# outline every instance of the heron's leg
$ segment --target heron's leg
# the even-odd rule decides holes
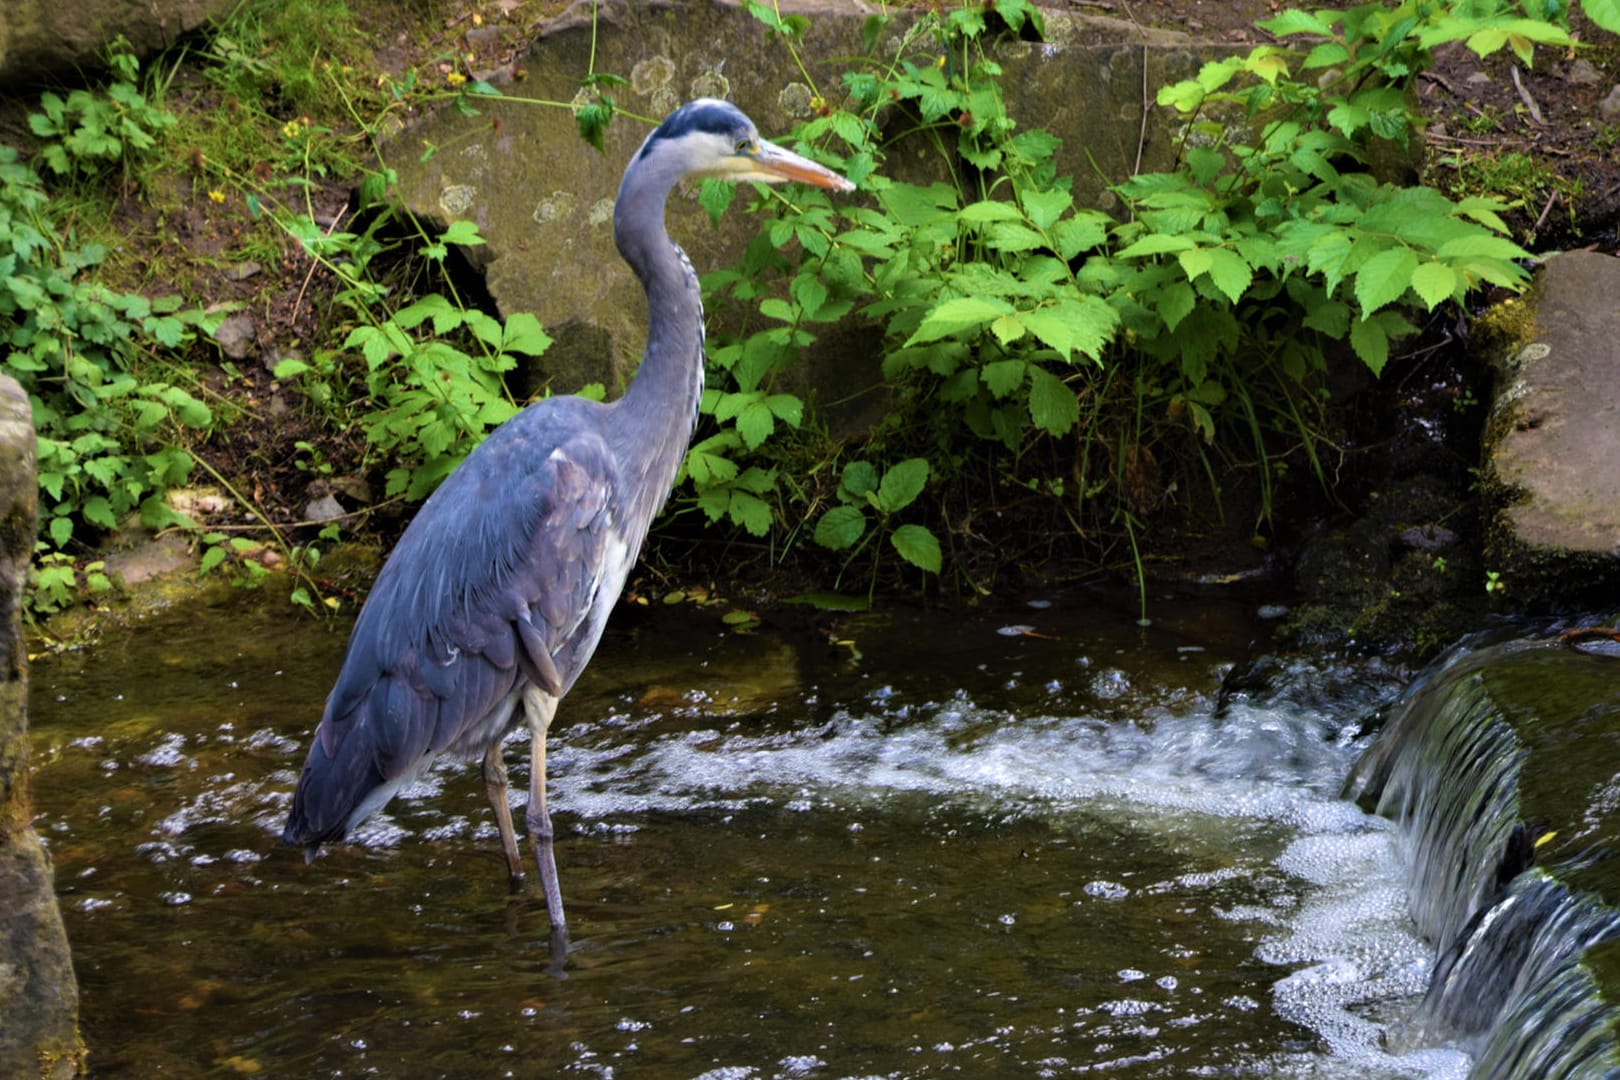
[[[532,685],[525,688],[523,698],[526,719],[531,729],[531,762],[529,800],[525,821],[534,846],[535,857],[550,920],[554,928],[565,927],[565,919],[553,848],[554,835],[546,800],[546,736],[558,701]]]
[[[514,892],[520,891],[524,878],[524,873],[507,796],[508,788],[508,776],[502,753],[502,740],[498,739],[491,744],[483,759],[482,770],[487,796],[494,813],[500,834],[502,846],[508,864],[510,889]]]

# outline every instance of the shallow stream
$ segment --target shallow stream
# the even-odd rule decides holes
[[[1252,601],[1155,599],[1153,626],[1137,628],[1129,605],[1078,592],[1004,610],[807,619],[791,632],[728,633],[715,615],[682,607],[624,613],[558,716],[550,744],[558,862],[574,940],[564,979],[550,976],[543,902],[509,896],[492,820],[473,768],[439,769],[362,832],[309,865],[276,839],[306,742],[340,661],[348,628],[232,605],[169,614],[84,651],[36,659],[31,676],[37,826],[51,848],[81,983],[83,1025],[97,1076],[675,1077],[1464,1076],[1469,1061],[1453,1051],[1398,1052],[1432,960],[1411,930],[1392,828],[1338,798],[1367,708],[1395,687],[1375,670],[1300,665],[1272,701],[1217,700],[1221,677],[1266,635]],[[515,793],[526,789],[526,748],[508,747]]]

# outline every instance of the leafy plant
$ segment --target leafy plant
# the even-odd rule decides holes
[[[31,132],[45,141],[39,159],[57,176],[85,175],[94,176],[115,165],[123,165],[155,147],[159,133],[175,124],[175,116],[148,98],[138,86],[139,64],[128,41],[120,37],[110,48],[106,58],[115,78],[100,92],[83,89],[71,91],[65,99],[48,90],[40,96],[40,111],[28,115]]]
[[[910,458],[895,464],[879,477],[876,467],[865,461],[850,462],[844,469],[836,494],[840,504],[824,513],[817,522],[814,533],[815,542],[831,551],[850,552],[845,565],[856,556],[874,534],[868,531],[868,511],[874,511],[894,550],[911,565],[936,574],[941,571],[942,555],[938,538],[925,526],[913,523],[890,526],[893,517],[914,503],[924,490],[929,474],[929,463],[923,458]]]
[[[876,487],[860,483],[916,461],[953,491],[967,468],[999,474],[1002,484],[1051,499],[1080,531],[1098,510],[1130,539],[1162,494],[1152,489],[1159,462],[1168,455],[1192,461],[1218,491],[1221,470],[1252,461],[1269,513],[1271,477],[1299,452],[1323,480],[1332,431],[1323,400],[1328,371],[1348,354],[1376,375],[1390,362],[1392,342],[1414,331],[1406,313],[1458,302],[1479,286],[1524,287],[1526,252],[1504,236],[1501,201],[1379,181],[1368,166],[1379,144],[1405,145],[1417,122],[1403,89],[1440,41],[1465,40],[1477,50],[1567,41],[1561,27],[1497,9],[1419,7],[1414,1],[1394,9],[1372,4],[1342,12],[1287,11],[1263,25],[1286,42],[1205,65],[1196,78],[1160,90],[1157,101],[1184,116],[1182,158],[1176,171],[1124,178],[1113,188],[1128,210],[1123,221],[1079,206],[1053,161],[1058,140],[1008,114],[987,42],[996,32],[1040,33],[1040,12],[1023,2],[931,10],[902,24],[874,15],[867,40],[901,39],[895,55],[872,58],[843,77],[847,109],[816,98],[819,114],[798,129],[799,149],[823,155],[877,202],[832,201],[820,192],[762,193],[755,204],[768,218],[740,266],[704,278],[711,297],[749,302],[760,322],[735,337],[711,336],[711,383],[702,406],[719,430],[693,447],[686,475],[710,520],[728,519],[756,534],[830,501],[811,534],[828,549],[860,555],[866,510]],[[871,435],[852,488],[849,469],[833,493],[814,480],[785,486],[777,462],[838,451],[798,447],[804,403],[780,387],[820,325],[854,312],[882,327],[881,374],[897,405]],[[884,118],[935,147],[954,182],[910,183],[884,177]],[[796,49],[805,26],[758,2],[748,6],[777,39]],[[726,204],[718,187],[702,195],[713,214]],[[986,447],[963,445],[964,430]]]
[[[177,296],[153,299],[100,286],[91,275],[108,253],[100,244],[77,242],[73,230],[53,217],[51,198],[40,175],[11,147],[0,146],[0,309],[5,368],[28,392],[38,433],[38,463],[44,533],[53,548],[63,550],[79,533],[113,529],[123,516],[137,509],[149,525],[171,521],[162,493],[186,480],[193,464],[184,442],[212,426],[212,410],[175,378],[153,378],[137,363],[180,348],[225,317],[184,306]],[[157,108],[133,100],[134,61],[117,50],[111,59],[120,75],[105,98],[79,90],[65,100],[46,94],[43,112],[31,116],[35,132],[56,136],[41,147],[40,158],[58,173],[90,172],[153,146],[147,128],[163,128]]]

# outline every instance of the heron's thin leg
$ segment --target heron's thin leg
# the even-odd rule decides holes
[[[525,689],[523,696],[526,717],[531,730],[531,761],[529,799],[526,816],[526,824],[534,845],[535,857],[551,923],[554,928],[565,927],[565,919],[553,848],[554,835],[546,800],[546,736],[558,701],[531,685]]]
[[[525,876],[516,838],[508,797],[508,776],[502,753],[503,747],[502,740],[496,739],[487,750],[481,767],[486,789],[486,794],[493,809],[500,834],[502,846],[509,868],[509,884],[513,893],[520,890]]]

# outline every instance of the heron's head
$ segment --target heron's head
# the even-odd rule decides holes
[[[712,177],[724,180],[775,183],[797,181],[837,191],[852,190],[854,183],[806,158],[761,139],[753,122],[730,102],[704,98],[687,103],[671,114],[648,138],[636,156],[635,164],[668,158],[681,162],[681,174],[690,177]]]

